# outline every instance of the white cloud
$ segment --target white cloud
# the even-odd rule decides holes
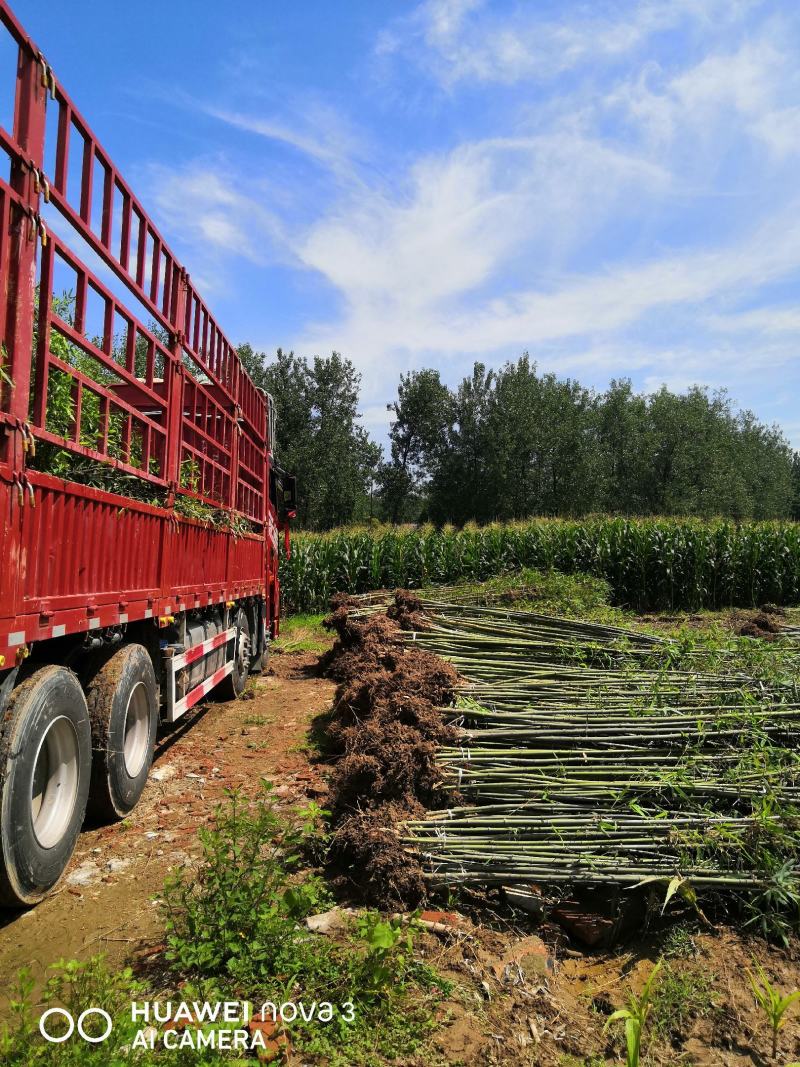
[[[365,152],[362,140],[331,106],[315,101],[306,100],[302,108],[298,107],[286,118],[280,119],[273,116],[247,113],[209,104],[195,105],[207,115],[240,130],[254,134],[261,138],[287,145],[342,177],[353,178],[355,174],[353,159]]]
[[[425,158],[414,164],[403,192],[397,196],[381,189],[346,200],[337,210],[312,227],[299,254],[307,265],[324,273],[337,287],[351,294],[386,294],[414,306],[465,292],[487,281],[515,248],[534,239],[547,239],[562,226],[570,228],[572,221],[585,223],[582,236],[600,222],[624,191],[664,187],[670,177],[657,166],[567,131],[537,137],[499,138],[465,144],[446,154]],[[597,187],[596,173],[603,172],[603,185]]]
[[[269,236],[275,245],[282,244],[285,239],[281,222],[256,199],[237,191],[230,179],[230,169],[222,158],[214,161],[195,161],[179,171],[159,166],[150,168],[149,177],[157,210],[174,232],[181,233],[185,241],[211,246],[217,250],[236,255],[260,264],[269,260],[263,237]]]
[[[153,164],[143,172],[143,184],[149,188],[148,202],[153,205],[154,215],[165,233],[176,235],[172,242],[175,253],[190,266],[194,282],[206,298],[231,291],[231,264],[238,259],[246,261],[250,270],[279,262],[288,265],[293,262],[288,226],[281,216],[264,205],[270,201],[257,181],[248,183],[246,194],[231,178],[235,171],[226,158],[221,156],[213,159],[198,159],[176,169]]]
[[[777,33],[773,32],[745,41],[738,48],[708,54],[696,64],[670,76],[656,63],[646,64],[635,77],[617,86],[607,94],[603,104],[610,110],[618,108],[643,130],[651,145],[662,153],[669,141],[702,142],[707,148],[745,136],[760,142],[778,159],[800,151],[800,79],[795,72],[795,64],[780,45]]]
[[[784,276],[800,266],[800,219],[796,208],[757,230],[752,236],[722,248],[706,251],[692,251],[631,266],[624,266],[569,283],[552,293],[532,292],[494,302],[490,308],[471,319],[469,336],[473,344],[486,347],[546,341],[562,337],[614,330],[630,325],[647,312],[677,304],[698,304],[722,294],[739,294]]]
[[[523,79],[546,79],[589,62],[599,63],[616,61],[638,48],[653,35],[686,24],[715,25],[738,18],[750,3],[725,0],[641,0],[621,6],[598,2],[591,13],[565,5],[560,20],[546,19],[537,5],[526,5],[501,13],[483,0],[425,0],[409,15],[400,19],[380,36],[377,51],[383,55],[398,53],[414,55],[437,80],[450,87],[466,79],[510,84]]]
[[[755,129],[758,135],[766,144],[774,156],[781,157],[797,154],[800,150],[800,105],[782,108],[778,107],[768,111],[760,116]]]
[[[800,310],[795,308],[775,307],[763,307],[749,311],[726,315],[716,315],[709,322],[717,330],[728,333],[749,332],[772,334],[794,333],[800,336]]]
[[[446,245],[453,257],[453,274],[445,265],[438,231],[429,234],[436,252],[428,257],[423,246],[408,250],[402,224],[372,230],[380,245],[380,262],[357,249],[343,250],[330,232],[330,245],[317,250],[316,264],[348,295],[347,313],[342,321],[313,328],[303,341],[309,349],[330,347],[329,339],[335,335],[337,347],[356,358],[372,388],[385,388],[386,366],[398,367],[411,354],[436,361],[449,356],[478,356],[513,353],[571,340],[577,348],[571,353],[551,354],[550,361],[562,370],[599,369],[599,338],[619,336],[648,316],[674,308],[685,314],[723,299],[728,301],[748,296],[752,290],[800,269],[800,203],[741,239],[719,248],[692,250],[569,278],[543,279],[512,295],[452,300],[466,285],[497,269],[497,249],[485,245],[464,264],[458,264],[458,242]],[[626,373],[645,364],[646,356],[627,342],[604,345],[609,373]],[[725,346],[700,347],[691,380],[701,380]],[[767,369],[780,353],[766,347],[761,358],[751,349],[738,368],[758,362]],[[322,252],[334,260],[337,250],[348,262],[347,273],[336,273]],[[468,227],[460,236],[464,248],[472,247]],[[421,255],[420,275],[413,273],[414,252]],[[730,359],[724,366],[730,375],[736,368]]]

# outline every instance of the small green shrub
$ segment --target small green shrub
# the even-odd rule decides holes
[[[776,1059],[779,1034],[786,1022],[786,1013],[791,1006],[800,1000],[800,991],[795,991],[784,996],[772,985],[762,966],[754,960],[755,974],[748,969],[748,976],[755,1000],[770,1024],[772,1042],[771,1049],[772,1060]]]
[[[217,808],[215,826],[199,831],[203,855],[198,869],[179,868],[167,881],[164,897],[169,960],[181,972],[249,979],[293,972],[302,941],[294,922],[331,903],[319,879],[292,884],[289,877],[300,861],[304,829],[289,825],[276,812],[269,795],[271,786],[264,782],[262,794],[252,806],[237,791],[229,791],[227,804]]]
[[[11,1022],[0,1024],[0,1062],[17,1067],[51,1064],[66,1067],[123,1062],[143,1062],[144,1056],[137,1052],[126,1058],[126,1051],[140,1026],[130,1019],[130,1000],[142,996],[143,986],[135,980],[130,968],[111,973],[101,954],[86,961],[62,960],[52,966],[41,999],[40,1010],[34,1011],[34,982],[28,970],[20,972],[10,1003]],[[62,1043],[49,1043],[39,1034],[38,1021],[44,1011],[54,1007],[67,1009],[75,1020],[89,1006],[103,1009],[112,1016],[113,1028],[105,1042],[93,1044],[74,1035]],[[65,1017],[56,1015],[47,1020],[46,1030],[56,1037],[67,1032],[67,1023]],[[97,1036],[105,1031],[106,1023],[100,1016],[92,1015],[84,1023],[87,1034]]]
[[[177,976],[233,984],[239,995],[256,1001],[325,1000],[340,1008],[352,1003],[354,1018],[340,1010],[326,1027],[299,1019],[285,1026],[294,1045],[335,1065],[374,1063],[382,1056],[411,1054],[434,1026],[432,1007],[449,987],[430,968],[414,959],[415,922],[389,920],[373,912],[364,913],[338,937],[311,934],[302,920],[331,906],[331,897],[323,879],[300,869],[304,860],[319,858],[327,843],[323,821],[327,813],[312,802],[292,824],[275,811],[269,783],[263,783],[263,791],[252,803],[233,790],[216,814],[214,827],[200,831],[202,853],[197,870],[182,869],[169,878],[164,896],[169,961]]]
[[[627,1008],[619,1009],[610,1015],[604,1027],[605,1031],[615,1022],[624,1022],[626,1057],[626,1067],[639,1067],[643,1034],[646,1022],[653,1008],[653,987],[663,963],[660,959],[652,969],[639,996],[631,993]]]

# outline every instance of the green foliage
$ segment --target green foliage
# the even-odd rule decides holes
[[[405,981],[409,964],[413,959],[413,930],[399,918],[384,920],[378,913],[368,912],[358,918],[357,931],[367,948],[362,968],[363,993],[368,997],[373,997],[395,980]]]
[[[394,417],[390,430],[391,460],[382,466],[379,476],[380,494],[388,520],[394,523],[418,518],[423,502],[422,495],[432,474],[431,462],[445,448],[447,429],[454,415],[452,396],[440,379],[438,371],[422,370],[400,376],[397,401],[388,406]]]
[[[9,361],[7,348],[4,342],[0,342],[0,396],[2,396],[2,386],[13,388],[14,384],[13,380],[6,369],[6,367]]]
[[[128,416],[122,409],[111,404],[106,417],[101,396],[88,385],[83,386],[79,427],[77,423],[77,404],[73,376],[56,367],[49,370],[44,427],[51,433],[98,453],[103,452],[111,459],[144,470],[141,429],[134,420],[128,426]],[[34,466],[57,476],[102,488],[151,503],[158,503],[158,488],[134,474],[123,472],[99,459],[94,459],[54,444],[41,443],[31,461]],[[54,326],[50,331],[49,346],[51,354],[100,386],[111,387],[121,380],[111,369],[96,360]],[[74,320],[74,294],[69,292],[52,298],[53,311],[71,326]],[[124,363],[124,339],[115,338],[111,358]],[[160,474],[158,459],[150,457],[147,473]],[[102,347],[103,338],[92,338],[95,347]],[[34,368],[38,340],[34,338]]]
[[[282,466],[298,475],[301,525],[320,530],[380,515],[388,522],[431,520],[440,523],[507,521],[537,515],[582,515],[597,511],[634,515],[658,514],[762,519],[787,517],[798,510],[800,472],[795,455],[779,428],[762,425],[750,411],[736,411],[724,391],[710,393],[696,385],[680,396],[663,387],[652,395],[634,394],[629,380],[613,381],[602,395],[574,381],[540,373],[528,354],[493,371],[478,362],[454,390],[446,386],[435,369],[423,369],[401,375],[396,399],[391,405],[390,456],[381,464],[379,449],[356,423],[360,379],[349,362],[337,355],[308,361],[279,349],[274,360],[244,344],[238,351],[253,379],[275,397],[278,415],[276,453]]]
[[[252,807],[237,791],[229,791],[227,804],[217,809],[214,827],[199,831],[203,857],[197,872],[181,867],[168,879],[164,896],[169,960],[181,971],[209,976],[229,975],[241,979],[293,970],[298,939],[294,921],[327,904],[319,883],[291,885],[288,874],[298,865],[303,832],[280,819],[269,798],[270,786],[264,783],[264,792]]]
[[[653,1008],[653,988],[654,982],[662,966],[660,960],[652,969],[639,996],[631,993],[628,1007],[613,1012],[606,1022],[604,1029],[607,1030],[614,1022],[623,1021],[624,1027],[626,1050],[626,1067],[639,1067],[643,1032],[649,1016]]]
[[[449,586],[430,586],[421,590],[422,595],[452,603],[470,603],[500,606],[506,605],[516,611],[529,611],[580,618],[591,617],[596,620],[601,616],[624,622],[622,613],[610,607],[611,589],[603,579],[584,574],[566,574],[553,570],[538,570],[534,568],[524,568],[477,583],[464,582]]]
[[[795,861],[796,849],[794,842],[789,842],[789,858],[785,856],[786,848],[780,850],[761,847],[758,858],[765,877],[764,887],[750,895],[744,902],[745,927],[752,927],[767,940],[788,946],[790,937],[800,929],[800,883],[797,878]],[[797,824],[797,810],[786,810],[783,816]]]
[[[787,522],[734,523],[721,520],[673,519],[627,519],[597,516],[579,520],[543,519],[478,527],[353,527],[322,534],[295,534],[290,559],[281,561],[282,596],[290,611],[324,611],[333,592],[359,593],[377,589],[477,582],[522,568],[590,575],[609,583],[615,603],[637,608],[678,609],[716,608],[735,604],[796,603],[800,598],[800,525]]]
[[[779,1033],[786,1023],[786,1012],[795,1003],[800,1000],[800,991],[796,991],[784,996],[771,984],[763,968],[757,961],[753,960],[756,971],[755,975],[748,969],[748,976],[755,1000],[765,1015],[770,1025],[772,1038],[772,1060],[776,1058]]]
[[[0,1024],[0,1062],[15,1067],[69,1067],[158,1064],[162,1067],[180,1067],[184,1064],[219,1064],[229,1058],[209,1046],[189,1052],[166,1048],[157,1040],[152,1050],[134,1043],[137,1033],[144,1028],[142,1022],[131,1018],[131,1002],[157,998],[143,983],[135,978],[130,968],[111,970],[102,954],[84,960],[61,960],[52,966],[42,996],[37,996],[33,979],[27,969],[20,972],[9,1006],[11,1022]],[[48,1042],[40,1034],[38,1022],[43,1012],[52,1007],[67,1008],[75,1021],[87,1007],[101,1008],[111,1016],[112,1028],[106,1039],[95,1043],[83,1040],[76,1030],[64,1042]],[[184,983],[176,1000],[220,1001],[223,994],[209,983]],[[94,1013],[84,1020],[83,1026],[89,1037],[99,1037],[107,1031],[107,1021]],[[47,1032],[57,1037],[66,1033],[68,1026],[64,1015],[50,1016],[46,1024]],[[220,1024],[211,1024],[202,1028],[206,1033]]]
[[[724,390],[711,394],[696,385],[680,396],[663,387],[652,395],[634,394],[629,380],[613,381],[602,395],[572,380],[541,373],[526,354],[494,371],[478,363],[453,391],[442,385],[435,371],[423,370],[401,377],[391,431],[392,453],[380,476],[384,515],[394,522],[400,517],[398,494],[404,494],[402,515],[409,519],[429,518],[438,522],[492,521],[524,518],[531,515],[577,515],[599,510],[628,514],[729,515],[736,518],[788,517],[796,498],[797,473],[793,471],[794,454],[778,428],[761,425],[749,411],[735,412]]]
[[[80,1067],[84,1064],[97,1065],[119,1062],[144,1062],[147,1056],[146,1050],[137,1050],[128,1057],[124,1050],[131,1042],[140,1026],[130,1019],[130,1000],[142,996],[143,988],[128,968],[115,972],[108,969],[101,954],[83,962],[76,960],[61,960],[50,968],[51,974],[46,983],[39,1010],[35,1011],[34,983],[29,970],[20,972],[10,1003],[11,1022],[0,1024],[0,1062],[17,1067],[53,1064],[63,1067]],[[75,1019],[89,1006],[102,1008],[112,1016],[113,1028],[107,1040],[96,1044],[86,1042],[75,1035],[60,1044],[47,1042],[39,1035],[38,1020],[43,1012],[52,1007],[65,1007]],[[86,1032],[97,1037],[106,1030],[106,1021],[94,1014],[85,1021]],[[51,1016],[47,1024],[48,1032],[56,1036],[67,1032],[67,1022],[63,1016]]]
[[[329,357],[314,357],[311,362],[279,349],[274,360],[267,363],[265,353],[255,353],[249,345],[241,345],[237,353],[256,384],[272,395],[276,409],[276,436],[274,451],[280,467],[297,476],[298,496],[298,523],[312,528],[325,529],[349,522],[371,518],[372,485],[382,452],[359,424],[358,405],[360,378],[352,363],[335,352]]]
[[[338,1006],[353,1003],[355,1018],[350,1022],[341,1011],[327,1027],[299,1019],[286,1027],[294,1044],[311,1054],[327,1057],[332,1064],[373,1063],[381,1056],[407,1054],[417,1048],[433,1025],[431,1007],[448,987],[428,967],[413,960],[414,924],[385,919],[376,913],[363,914],[352,929],[335,939],[310,933],[301,920],[330,906],[331,900],[323,880],[300,870],[302,859],[319,859],[327,842],[321,822],[328,812],[311,803],[291,824],[275,811],[267,782],[260,796],[251,804],[237,791],[228,792],[227,802],[218,809],[213,827],[200,832],[202,855],[197,870],[179,870],[167,883],[164,896],[169,962],[178,975],[199,979],[231,982],[247,996],[268,995],[270,1000],[326,1000]]]

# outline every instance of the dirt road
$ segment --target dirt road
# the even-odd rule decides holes
[[[68,872],[55,893],[34,909],[0,916],[0,1002],[21,966],[31,966],[37,979],[48,965],[60,958],[84,958],[104,951],[111,962],[122,962],[136,949],[161,940],[163,926],[155,900],[170,868],[184,863],[197,848],[197,829],[209,821],[225,789],[241,785],[253,792],[260,777],[274,781],[278,802],[286,805],[320,797],[324,791],[321,778],[308,761],[303,746],[310,721],[329,706],[334,686],[317,674],[314,654],[273,655],[271,672],[258,679],[253,699],[224,703],[209,702],[176,729],[160,736],[153,768],[144,796],[132,814],[121,823],[84,829]]]

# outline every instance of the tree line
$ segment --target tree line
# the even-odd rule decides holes
[[[778,426],[762,424],[751,411],[737,409],[725,392],[694,387],[681,394],[662,388],[649,394],[635,392],[629,380],[613,380],[604,393],[589,389],[576,381],[540,371],[527,354],[493,371],[478,361],[455,389],[444,384],[437,370],[424,369],[401,374],[394,402],[387,455],[358,422],[360,377],[351,362],[337,354],[308,360],[280,349],[272,359],[244,344],[238,351],[253,380],[273,396],[277,408],[276,455],[280,465],[298,476],[299,523],[316,530],[362,521],[456,523],[519,519],[535,515],[577,516],[593,512],[731,517],[737,519],[800,518],[800,460]]]

